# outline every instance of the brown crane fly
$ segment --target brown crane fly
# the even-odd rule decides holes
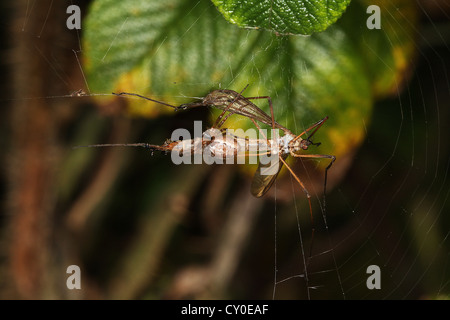
[[[270,189],[284,164],[307,196],[312,218],[311,197],[303,183],[286,162],[288,155],[298,158],[319,159],[329,159],[331,163],[325,168],[324,189],[324,197],[326,190],[327,172],[337,158],[333,155],[313,154],[304,154],[310,145],[320,145],[320,143],[314,143],[310,140],[320,127],[324,124],[328,117],[323,118],[306,129],[298,135],[293,134],[290,130],[275,121],[272,102],[270,96],[245,97],[241,94],[247,87],[240,92],[229,90],[214,90],[200,101],[175,106],[137,94],[122,92],[113,94],[119,96],[134,96],[173,108],[177,111],[204,106],[212,106],[222,110],[213,127],[204,132],[203,136],[188,140],[168,141],[162,145],[155,145],[146,143],[102,144],[87,145],[78,147],[115,147],[119,146],[134,147],[142,147],[153,150],[195,154],[202,153],[207,149],[216,156],[225,158],[237,156],[242,150],[246,156],[250,156],[249,151],[257,147],[258,152],[267,154],[276,155],[279,161],[264,163],[260,162],[251,184],[251,193],[256,197],[261,197]],[[250,119],[266,139],[254,139],[238,137],[228,133],[223,126],[225,122],[233,114],[238,114]],[[278,129],[284,132],[284,136],[275,138],[273,134],[271,139],[267,139],[257,121],[270,126],[273,133]],[[249,100],[267,99],[269,104],[271,117]],[[205,136],[210,136],[211,129],[220,130],[220,136],[214,135],[214,139],[204,139]],[[271,169],[276,166],[271,174],[264,174],[264,169]],[[323,205],[325,206],[325,199]]]

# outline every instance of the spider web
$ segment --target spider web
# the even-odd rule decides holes
[[[166,156],[149,157],[143,150],[89,150],[81,156],[69,151],[65,156],[43,157],[43,162],[58,168],[44,188],[51,191],[42,210],[44,237],[38,230],[36,244],[44,244],[45,248],[36,252],[46,258],[32,266],[52,270],[65,267],[72,258],[79,263],[92,286],[83,297],[168,298],[370,299],[424,299],[447,298],[450,293],[449,193],[449,150],[446,121],[450,89],[449,6],[439,2],[417,1],[421,14],[421,21],[417,28],[416,60],[410,62],[412,72],[407,83],[399,83],[395,94],[376,103],[364,143],[347,161],[352,163],[337,184],[328,187],[326,212],[323,207],[321,189],[312,192],[314,224],[312,223],[304,194],[298,192],[296,182],[286,174],[275,184],[271,200],[249,198],[249,180],[229,166],[174,166]],[[22,111],[10,111],[15,120],[40,102],[57,107],[58,123],[47,136],[54,145],[49,150],[56,153],[87,141],[82,132],[88,132],[92,143],[116,141],[158,143],[169,137],[170,130],[197,117],[208,118],[210,110],[194,111],[186,122],[180,115],[154,120],[123,120],[121,105],[105,102],[96,110],[86,98],[75,96],[80,87],[90,96],[103,95],[91,91],[84,75],[80,32],[65,29],[65,14],[60,14],[63,32],[71,34],[65,40],[48,46],[46,38],[54,34],[54,11],[76,3],[85,9],[85,2],[69,1],[65,3],[27,1],[17,12],[18,18],[6,34],[11,42],[15,33],[24,39],[34,39],[24,46],[43,65],[53,82],[37,81],[45,88],[40,91],[6,92],[4,101],[7,108],[23,103]],[[5,202],[16,203],[14,196],[27,189],[19,184],[9,184],[22,175],[12,169],[2,174],[2,189],[13,188]],[[17,281],[18,293],[47,286],[42,279],[27,272],[29,281]],[[369,289],[367,268],[373,264],[381,268],[381,289]],[[7,143],[12,155],[28,145],[17,137],[22,130],[16,129]],[[308,173],[312,163],[297,164],[301,178],[312,183],[316,176]],[[72,294],[51,284],[52,297],[67,298]],[[70,188],[56,192],[62,181],[78,181]],[[2,215],[4,228],[21,224]],[[120,280],[132,273],[147,275],[131,277],[128,286]],[[64,236],[59,229],[74,231],[75,236]],[[12,260],[22,267],[25,261],[19,256]],[[28,269],[18,269],[15,277],[24,276]],[[296,118],[297,132],[306,125]],[[58,239],[63,245],[50,245],[49,239]],[[20,246],[13,236],[7,246]],[[10,213],[20,212],[20,206],[11,206]],[[41,24],[33,24],[33,17],[41,16]],[[7,168],[11,167],[10,159],[2,158]],[[64,275],[49,282],[65,281]],[[148,181],[134,188],[135,181]],[[55,223],[48,223],[49,216],[55,218]],[[259,76],[266,82],[264,71]],[[1,295],[9,296],[6,289]],[[276,105],[276,92],[272,98]]]

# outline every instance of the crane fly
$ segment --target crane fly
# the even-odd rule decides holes
[[[286,162],[288,155],[298,158],[319,159],[329,159],[331,163],[325,168],[324,191],[324,196],[326,191],[327,172],[337,158],[333,155],[315,154],[304,154],[311,144],[317,146],[321,143],[314,143],[310,140],[329,117],[325,117],[312,125],[296,136],[288,129],[275,121],[272,102],[270,96],[245,97],[241,94],[247,87],[240,92],[223,89],[212,91],[200,101],[175,106],[137,94],[122,92],[113,94],[119,96],[134,96],[173,108],[177,111],[198,107],[212,106],[222,110],[212,128],[205,131],[202,137],[187,140],[167,141],[162,145],[156,145],[145,143],[108,144],[97,144],[78,147],[115,147],[119,146],[134,147],[143,147],[148,149],[166,152],[182,152],[192,154],[203,153],[206,149],[216,156],[225,158],[236,157],[240,151],[248,152],[256,146],[259,153],[272,154],[278,155],[279,162],[271,163],[264,163],[260,161],[251,184],[251,193],[256,197],[261,197],[269,190],[275,181],[283,165],[287,168],[304,192],[308,198],[311,216],[312,212],[310,194],[303,183]],[[225,122],[233,114],[238,114],[250,119],[266,139],[257,139],[243,138],[230,134],[223,126]],[[272,127],[273,133],[277,128],[284,132],[284,137],[267,139],[257,121]],[[270,116],[249,100],[267,99],[270,107]],[[213,139],[204,139],[205,136],[211,137],[211,129],[219,130],[220,134],[215,134]],[[264,169],[272,169],[275,165],[275,170],[270,174],[263,174]]]

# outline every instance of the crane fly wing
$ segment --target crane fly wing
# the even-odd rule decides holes
[[[210,93],[200,102],[189,103],[181,106],[181,108],[186,108],[202,106],[213,106],[219,109],[224,110],[244,116],[261,122],[272,127],[272,118],[252,102],[237,92],[232,90],[215,90]],[[284,131],[288,130],[285,127],[276,122],[275,123],[275,127]]]
[[[249,118],[252,118],[261,122],[267,125],[272,126],[272,118],[266,113],[253,103],[249,100],[235,91],[231,90],[215,90],[205,97],[205,102],[209,103],[220,109],[225,110],[227,107],[230,112],[239,114]],[[286,128],[279,124],[280,123],[275,122],[275,127],[280,129],[285,130]]]
[[[254,175],[251,186],[251,191],[252,195],[256,197],[260,197],[264,195],[271,187],[275,181],[284,163],[277,158],[278,161],[270,162],[266,164],[259,162],[257,170]],[[275,171],[276,167],[274,166],[278,166],[278,170],[274,174],[270,175],[263,175],[262,172],[263,169],[266,169]],[[285,161],[289,154],[282,154],[281,156]]]
[[[205,102],[223,110],[227,108],[231,112],[240,114],[249,117],[251,117],[268,125],[272,125],[272,118],[268,115],[253,103],[244,97],[240,95],[235,91],[231,90],[215,90],[206,96],[204,100]]]

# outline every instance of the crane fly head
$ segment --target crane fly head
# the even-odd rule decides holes
[[[306,138],[308,139],[302,139],[292,140],[290,144],[290,149],[292,153],[296,154],[300,154],[302,152],[300,151],[308,150],[309,146],[311,145],[318,146],[322,143],[319,143],[321,142],[315,143],[310,140],[310,137]]]
[[[325,118],[321,120],[291,140],[289,144],[291,152],[295,154],[300,154],[301,151],[308,150],[309,146],[311,145],[318,146],[321,144],[320,142],[316,143],[312,142],[311,138],[328,118],[329,117],[325,117]],[[307,137],[306,139],[302,139],[301,136],[307,133],[311,132]]]
[[[328,117],[326,117],[321,120],[317,122],[307,129],[301,133],[289,142],[289,148],[292,154],[299,154],[303,150],[308,150],[309,146],[311,145],[316,146],[320,146],[320,142],[315,143],[310,140],[317,131],[322,126],[324,122],[328,120]],[[308,133],[311,132],[305,140],[301,138],[304,134]]]

